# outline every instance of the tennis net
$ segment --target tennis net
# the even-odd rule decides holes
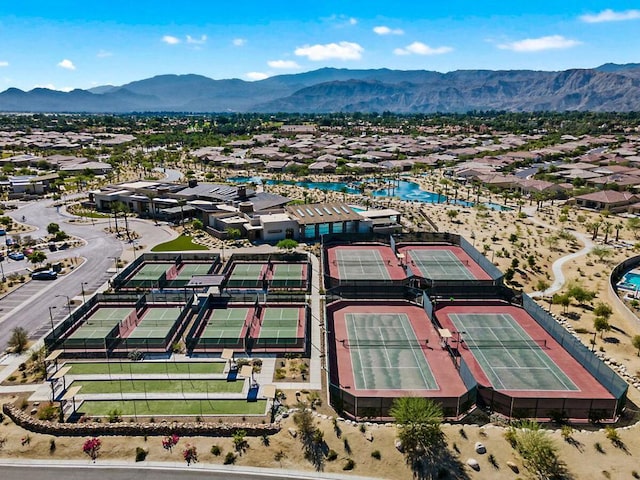
[[[428,346],[428,339],[420,340],[399,339],[387,340],[356,340],[342,339],[340,341],[344,348],[350,349],[365,348],[398,348],[402,349],[415,348],[423,348]]]
[[[464,349],[475,348],[483,349],[500,348],[504,349],[521,348],[547,348],[547,339],[539,339],[507,340],[478,340],[462,339],[461,344]]]
[[[444,260],[432,259],[427,260],[423,259],[410,260],[411,265],[425,266],[435,266],[433,267],[441,266],[457,266],[462,265],[469,266],[469,261],[465,259],[455,259],[457,260],[448,259]]]

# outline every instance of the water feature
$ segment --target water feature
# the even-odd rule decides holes
[[[636,291],[640,290],[640,274],[632,271],[626,273],[618,283],[617,287],[621,289],[635,292]]]
[[[372,196],[378,198],[387,198],[391,197],[406,201],[413,201],[427,203],[447,203],[447,198],[445,195],[427,191],[421,189],[419,184],[410,181],[403,180],[394,182],[394,185],[372,191]],[[283,180],[263,179],[259,177],[232,177],[227,180],[237,183],[250,183],[270,185],[293,185],[309,189],[315,189],[353,194],[357,194],[361,193],[359,186],[362,182],[311,182]],[[493,210],[512,210],[511,208],[495,203],[484,203],[485,206]],[[464,206],[473,206],[473,202],[469,202],[458,199],[455,203]],[[362,181],[368,183],[375,181],[375,179],[369,179]]]

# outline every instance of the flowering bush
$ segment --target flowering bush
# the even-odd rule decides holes
[[[179,442],[180,437],[176,434],[172,434],[171,436],[163,437],[162,441],[162,445],[164,449],[171,451],[174,446]]]
[[[187,464],[188,466],[192,463],[197,463],[198,460],[196,447],[191,445],[187,444],[185,449],[183,452],[183,457]]]
[[[99,454],[99,451],[101,447],[101,439],[94,437],[86,440],[84,443],[82,448],[84,453],[85,453],[95,462]]]

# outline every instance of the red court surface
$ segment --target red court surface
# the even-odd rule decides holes
[[[449,315],[480,314],[503,314],[510,315],[525,332],[533,339],[543,339],[547,341],[544,351],[562,372],[574,383],[578,390],[504,390],[493,386],[471,350],[463,348],[458,349],[479,384],[486,387],[491,387],[503,394],[519,398],[558,398],[591,399],[611,399],[615,398],[605,388],[543,329],[524,309],[500,301],[477,302],[468,302],[458,300],[438,303],[435,313],[436,318],[443,328],[449,329],[453,334],[450,344],[454,350],[457,346],[456,327]]]
[[[377,280],[400,281],[406,279],[406,274],[402,266],[391,247],[383,245],[367,244],[360,245],[344,245],[326,248],[326,257],[329,269],[329,276],[336,279],[345,280],[357,280],[368,281]],[[353,253],[353,257],[365,255],[369,260],[374,260],[379,256],[381,260],[380,264],[366,264],[362,266],[365,268],[371,267],[370,274],[362,270],[359,275],[351,277],[349,273],[351,266],[347,265],[341,265],[340,258],[346,258],[349,263]],[[375,275],[377,271],[385,271],[388,278],[384,278],[379,275]],[[346,267],[347,275],[343,274]]]
[[[415,276],[438,280],[491,280],[491,277],[475,262],[471,258],[461,247],[452,245],[410,245],[398,247],[398,253],[404,255],[404,260]],[[457,276],[453,272],[453,275],[441,275],[436,267],[429,269],[431,274],[427,275],[420,268],[419,263],[412,261],[412,252],[420,253],[425,251],[440,252],[450,252],[450,257],[460,260],[460,267],[463,267],[465,275]],[[443,268],[449,268],[445,264]]]
[[[467,390],[456,369],[448,352],[440,347],[440,340],[437,332],[422,308],[403,302],[386,301],[385,303],[353,303],[342,301],[328,306],[327,310],[329,330],[329,347],[331,360],[331,377],[333,382],[344,389],[348,389],[348,394],[359,397],[397,397],[413,395],[445,399],[457,399],[465,394]],[[422,345],[414,348],[415,355],[424,355],[437,384],[437,389],[394,390],[390,389],[365,390],[356,388],[355,378],[350,349],[343,344],[342,340],[349,337],[345,318],[346,314],[405,314],[409,318],[413,332]],[[399,368],[397,374],[403,371]]]

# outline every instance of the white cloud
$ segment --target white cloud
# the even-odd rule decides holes
[[[296,61],[290,60],[272,60],[267,62],[268,66],[272,68],[281,69],[296,69],[300,68],[300,64],[299,66]]]
[[[172,45],[174,45],[180,43],[180,39],[174,36],[168,35],[166,35],[162,37],[162,41],[167,44]]]
[[[349,17],[349,24],[352,25],[356,25],[358,22],[359,21],[355,18],[351,17],[350,19]]]
[[[9,66],[9,62],[7,61],[0,61],[0,67],[7,67]]]
[[[244,75],[250,80],[255,80],[253,81],[262,80],[269,78],[270,75],[266,73],[262,72],[249,72]]]
[[[109,51],[103,50],[101,50],[95,55],[99,58],[105,58],[113,56],[113,53]]]
[[[583,22],[590,23],[596,23],[631,20],[640,19],[640,10],[629,10],[617,12],[610,9],[606,9],[596,14],[586,14],[580,17]]]
[[[65,92],[69,92],[73,90],[73,87],[63,87],[59,88],[54,85],[50,83],[48,84],[37,84],[33,86],[34,89],[39,88],[40,88],[59,91]]]
[[[404,30],[400,29],[391,29],[390,27],[386,26],[377,26],[373,28],[374,33],[375,33],[379,35],[402,35],[404,34]]]
[[[404,48],[397,48],[392,52],[396,55],[408,55],[412,54],[421,55],[439,55],[448,53],[454,50],[453,48],[448,46],[432,47],[421,42],[416,41],[412,43]]]
[[[64,69],[70,70],[74,70],[77,68],[76,67],[71,60],[67,59],[64,59],[58,63],[57,66]]]
[[[535,52],[554,49],[568,49],[579,45],[582,43],[576,40],[568,39],[560,35],[554,35],[537,38],[527,39],[498,45],[498,49],[511,50],[517,52]]]
[[[312,61],[320,61],[332,59],[347,60],[358,60],[361,58],[364,48],[357,43],[342,41],[343,42],[335,43],[310,45],[306,45],[296,48],[295,55],[308,57],[307,58]]]
[[[190,35],[186,35],[186,41],[188,44],[192,44],[201,45],[206,43],[207,39],[207,35],[203,35],[202,34],[200,38],[195,38]]]
[[[241,38],[235,38],[232,43],[233,43],[234,46],[241,47],[246,45],[247,43],[247,39]]]

